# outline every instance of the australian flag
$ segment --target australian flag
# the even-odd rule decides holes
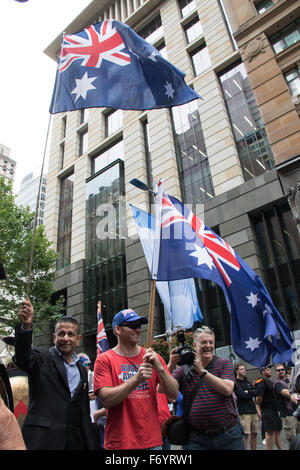
[[[97,314],[97,337],[96,341],[97,351],[97,355],[98,355],[110,349],[103,321],[101,312],[101,308],[102,306],[101,301],[98,301]]]
[[[214,282],[221,287],[225,296],[231,317],[231,339],[234,350],[239,357],[251,364],[260,367],[270,364],[270,355],[275,363],[292,361],[293,348],[292,344],[293,340],[289,329],[282,317],[275,307],[265,286],[260,278],[239,256],[228,244],[208,227],[185,206],[172,196],[163,193],[161,207],[161,232],[157,280],[173,280],[187,278],[204,278]]]
[[[74,34],[64,35],[62,43],[55,83],[50,109],[50,114],[86,108],[105,107],[128,110],[141,110],[170,107],[180,105],[201,97],[185,84],[184,78],[185,74],[162,57],[158,50],[136,34],[130,27],[116,20],[105,20]]]

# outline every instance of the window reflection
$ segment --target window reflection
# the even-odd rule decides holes
[[[291,23],[280,31],[269,38],[270,42],[271,43],[276,54],[277,54],[291,46],[299,41],[300,41],[300,17],[298,19]]]
[[[264,126],[260,116],[244,65],[241,63],[234,66],[225,73],[219,75],[224,97],[230,117],[234,136],[244,176],[246,181],[273,168],[274,166],[274,161],[271,149],[268,142]]]
[[[71,246],[72,224],[73,193],[74,180],[74,176],[73,174],[66,177],[61,180],[60,194],[59,213],[58,227],[57,248],[57,252],[60,256],[57,262],[57,270],[65,266],[70,264],[71,260]]]
[[[262,212],[255,220],[255,229],[265,275],[265,284],[276,307],[280,312],[291,330],[300,328],[299,310],[300,302],[300,252],[297,229],[295,224],[289,207],[285,205],[281,207],[275,207],[271,210]]]
[[[189,203],[201,203],[214,197],[214,190],[208,160],[206,147],[203,134],[197,102],[194,101],[181,106],[172,108],[172,114],[174,130],[175,142],[180,179],[183,193],[184,202]]]
[[[106,114],[105,119],[106,125],[105,123],[106,131],[105,133],[107,137],[122,128],[123,124],[123,114],[122,110],[118,109]]]
[[[87,329],[96,328],[96,308],[98,299],[102,301],[102,314],[104,322],[106,328],[110,329],[112,319],[115,313],[123,309],[127,304],[125,260],[125,248],[126,208],[122,197],[124,193],[124,171],[122,162],[116,162],[88,180],[87,184],[86,201],[86,268],[85,272],[86,284],[86,309],[87,313],[86,324]]]
[[[123,160],[124,160],[124,149],[123,140],[122,140],[113,145],[109,148],[103,151],[94,159],[93,164],[93,173],[96,173],[109,165],[118,159]]]

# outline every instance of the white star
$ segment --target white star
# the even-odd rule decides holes
[[[260,299],[258,298],[258,294],[255,294],[251,292],[250,295],[251,296],[246,296],[246,297],[248,300],[248,304],[251,304],[253,308],[255,307]]]
[[[76,87],[74,89],[71,93],[76,93],[75,103],[77,100],[81,95],[85,100],[88,91],[97,88],[91,83],[98,77],[91,77],[89,78],[87,73],[87,71],[81,79],[75,79],[76,83]]]
[[[249,340],[244,342],[247,344],[246,349],[248,348],[251,349],[252,353],[257,347],[258,349],[261,342],[261,341],[257,340],[259,339],[257,338],[254,339],[250,336]]]
[[[212,268],[214,265],[212,258],[210,256],[207,251],[205,247],[202,247],[196,244],[195,245],[196,251],[193,252],[189,254],[189,256],[193,256],[198,259],[197,265],[206,264],[212,271]]]
[[[167,81],[166,80],[166,84],[164,85],[166,89],[166,93],[165,93],[169,98],[174,99],[174,95],[175,91],[172,86],[172,84]]]

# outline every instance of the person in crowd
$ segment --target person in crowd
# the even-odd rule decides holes
[[[292,370],[292,372],[290,376],[290,381],[289,390],[291,394],[291,398],[292,402],[298,406],[300,406],[300,361],[297,361],[294,366]]]
[[[29,300],[23,300],[18,313],[21,324],[16,329],[15,355],[14,360],[18,367],[27,372],[29,379],[29,401],[28,412],[24,422],[22,430],[25,443],[29,450],[88,450],[97,448],[90,418],[90,413],[88,391],[88,381],[86,369],[80,365],[78,356],[74,353],[81,340],[78,323],[73,317],[62,317],[57,321],[53,335],[54,346],[48,350],[32,347],[34,309]]]
[[[105,437],[104,448],[110,450],[137,449],[161,449],[162,443],[162,433],[158,415],[157,400],[157,386],[160,393],[165,393],[171,401],[176,400],[177,396],[177,384],[169,372],[163,359],[150,348],[146,350],[138,345],[141,332],[141,325],[148,323],[147,318],[138,315],[131,308],[119,312],[114,316],[112,324],[113,331],[117,339],[117,346],[101,354],[96,358],[94,370],[94,391],[107,411],[107,420],[105,430]]]
[[[89,391],[90,409],[90,415],[92,423],[94,422],[94,414],[97,409],[97,405],[96,398],[97,398],[93,391],[93,372],[91,369],[91,361],[89,357],[86,353],[78,353],[79,360],[81,365],[86,368],[86,369],[88,376],[88,387]]]
[[[189,441],[184,449],[197,450],[244,450],[243,435],[236,408],[232,397],[235,381],[233,368],[229,360],[215,357],[215,336],[213,331],[207,327],[197,329],[194,334],[195,361],[191,367],[179,366],[173,372],[173,376],[176,380],[180,391],[183,395],[183,399],[189,395],[200,379],[200,385],[192,404],[188,418],[189,423],[191,427]],[[171,357],[179,354],[171,352],[169,365],[176,361]]]
[[[248,440],[250,435],[250,450],[256,450],[257,438],[259,427],[259,421],[254,398],[256,394],[256,390],[247,379],[246,374],[246,367],[242,362],[238,362],[235,366],[236,383],[234,388],[237,400],[237,405],[242,426],[244,433],[244,441],[245,449],[247,449]]]
[[[162,428],[163,424],[168,418],[172,416],[171,413],[169,406],[168,400],[165,394],[159,393],[157,393],[157,398],[158,416],[161,428]],[[162,449],[165,450],[170,450],[170,443],[167,437],[163,435],[162,438],[163,442]]]
[[[279,407],[280,415],[282,420],[283,428],[289,445],[293,439],[300,431],[300,422],[298,422],[297,417],[292,414],[296,411],[296,406],[291,400],[291,396],[289,390],[289,381],[286,376],[286,370],[284,364],[275,364],[275,371],[277,375],[277,379],[274,383],[274,388]]]
[[[262,377],[257,381],[256,390],[257,392],[256,401],[258,416],[262,421],[262,425],[265,433],[266,445],[267,450],[273,450],[274,442],[279,450],[283,450],[281,438],[282,422],[280,417],[278,404],[274,394],[274,382],[271,380],[272,374],[271,364],[260,369],[261,375]]]

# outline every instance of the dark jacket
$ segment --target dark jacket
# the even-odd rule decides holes
[[[22,430],[25,443],[29,450],[96,449],[96,444],[90,417],[87,373],[84,367],[77,363],[82,378],[72,398],[69,389],[65,367],[63,361],[55,347],[46,350],[31,347],[32,339],[32,331],[22,331],[18,326],[16,330],[15,359],[16,365],[28,373],[29,389],[29,399],[28,412],[23,425]]]
[[[234,391],[236,395],[237,399],[237,403],[239,414],[253,414],[257,413],[255,403],[253,397],[256,396],[256,392],[254,388],[246,378],[242,379],[244,380],[236,379]]]

